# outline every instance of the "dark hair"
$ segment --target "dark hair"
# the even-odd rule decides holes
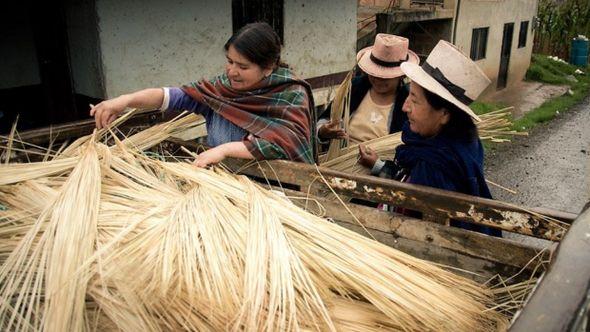
[[[443,109],[448,110],[450,118],[447,124],[444,125],[440,132],[445,135],[454,138],[467,140],[471,140],[478,137],[478,133],[477,128],[470,115],[463,111],[455,105],[445,99],[430,91],[423,88],[424,94],[427,101],[436,111],[442,111]]]
[[[286,64],[282,63],[280,58],[281,48],[280,38],[270,25],[264,22],[257,22],[248,24],[244,26],[231,36],[224,46],[226,53],[231,45],[242,55],[252,62],[263,68],[272,68],[276,66],[288,67]]]

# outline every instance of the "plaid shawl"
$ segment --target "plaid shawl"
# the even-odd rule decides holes
[[[206,104],[214,111],[229,121],[251,133],[244,140],[245,145],[257,160],[270,159],[285,159],[309,163],[314,163],[317,159],[315,144],[315,111],[311,89],[308,83],[295,77],[293,73],[287,68],[280,67],[249,91],[239,91],[231,88],[229,80],[226,74],[216,77],[209,81],[203,80],[191,83],[182,87],[183,91],[198,102]]]

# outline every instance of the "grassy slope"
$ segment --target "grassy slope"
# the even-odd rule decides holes
[[[582,68],[572,65],[555,61],[550,59],[544,55],[533,55],[532,62],[526,74],[526,79],[552,84],[562,84],[569,85],[573,95],[567,94],[547,101],[537,108],[514,122],[514,126],[516,130],[526,130],[532,127],[536,124],[548,121],[552,119],[558,114],[567,110],[587,96],[590,89],[590,74],[588,74],[588,68]],[[573,75],[579,82],[572,82],[565,78],[569,75]],[[585,73],[580,75],[574,73],[577,69],[581,69]]]
[[[528,70],[526,76],[527,80],[553,84],[569,85],[573,95],[567,94],[547,101],[537,108],[527,113],[521,118],[514,121],[513,129],[520,131],[527,131],[539,123],[543,123],[552,119],[558,114],[564,112],[587,96],[590,89],[590,73],[586,74],[589,68],[583,68],[549,59],[546,55],[535,54],[532,58],[531,65]],[[504,107],[506,105],[476,102],[470,106],[476,114],[483,114]],[[579,82],[572,82],[565,78],[569,75],[573,75]],[[581,69],[585,74],[580,75],[575,73],[576,69]]]

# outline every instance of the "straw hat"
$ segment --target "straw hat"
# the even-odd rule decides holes
[[[409,42],[407,38],[394,35],[380,33],[376,35],[374,45],[363,49],[357,53],[357,58],[358,66],[366,73],[372,76],[383,78],[395,78],[404,75],[400,67],[402,63],[407,62],[415,64],[419,64],[419,58],[415,53],[408,49]]]
[[[481,69],[469,58],[453,45],[443,40],[440,40],[421,67],[412,63],[403,63],[400,68],[410,79],[426,89],[434,93],[455,105],[468,114],[477,121],[481,119],[468,107],[486,88],[491,82]]]

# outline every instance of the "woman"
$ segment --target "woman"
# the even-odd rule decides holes
[[[212,148],[198,155],[195,160],[196,166],[203,167],[217,163],[227,157],[250,159],[286,159],[309,163],[315,163],[314,133],[314,106],[310,87],[306,82],[295,77],[291,70],[280,59],[281,47],[279,37],[267,23],[253,23],[245,26],[232,36],[224,46],[227,60],[225,73],[208,81],[204,80],[186,85],[180,88],[153,88],[139,91],[102,102],[91,109],[90,115],[95,117],[96,125],[99,129],[108,125],[127,107],[138,108],[159,108],[163,110],[189,110],[205,116],[208,135],[207,142]]]
[[[410,183],[428,186],[486,198],[492,197],[485,181],[483,171],[483,150],[474,121],[481,121],[469,106],[491,82],[478,66],[447,41],[440,41],[432,51],[422,67],[414,64],[402,64],[401,69],[412,81],[410,85],[410,94],[402,108],[409,118],[402,130],[402,140],[404,144],[397,147],[394,161],[384,163],[375,156],[363,160],[364,165],[377,169],[374,164],[379,163],[386,165],[381,171],[389,177]],[[496,236],[502,236],[498,230],[453,220],[452,225]]]
[[[348,136],[351,144],[358,144],[376,138],[400,131],[403,123],[408,119],[402,110],[402,106],[408,94],[407,86],[403,82],[404,75],[399,66],[404,62],[419,64],[419,58],[415,53],[408,49],[408,39],[399,36],[384,34],[377,34],[374,45],[361,50],[357,55],[358,67],[363,71],[362,75],[353,79],[351,89],[350,109],[351,115],[348,127],[348,134],[343,130],[339,121],[329,121],[331,105],[324,114],[318,124],[318,136],[321,142],[326,143],[327,140],[344,138]]]

